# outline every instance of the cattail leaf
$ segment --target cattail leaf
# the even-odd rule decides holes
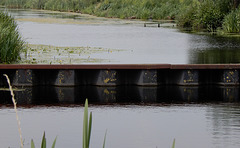
[[[31,148],[35,148],[34,142],[32,138],[31,143]]]
[[[83,126],[83,148],[88,148],[87,144],[88,142],[88,138],[87,140],[88,136],[88,101],[86,98],[84,110]]]
[[[46,148],[46,143],[45,132],[44,132],[42,140],[41,148]]]
[[[105,144],[106,140],[107,130],[106,130],[104,138],[103,147],[104,148],[105,148]]]
[[[88,131],[88,140],[87,147],[89,148],[90,142],[91,133],[92,125],[92,112],[90,112],[89,122]]]
[[[172,148],[175,148],[175,138],[173,141]]]
[[[56,144],[57,137],[56,137],[52,145],[52,148],[55,148],[55,144]]]

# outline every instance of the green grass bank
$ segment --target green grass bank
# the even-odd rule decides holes
[[[78,12],[90,14],[98,16],[107,17],[114,17],[126,19],[145,19],[143,20],[153,19],[157,20],[164,19],[172,19],[176,20],[179,26],[185,28],[189,28],[193,30],[205,30],[211,32],[234,33],[239,33],[239,23],[240,21],[238,5],[239,7],[240,0],[16,0],[1,0],[0,4],[8,7],[17,8],[45,9],[47,10],[64,11]]]

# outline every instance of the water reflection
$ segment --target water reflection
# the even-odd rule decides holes
[[[191,46],[189,52],[189,54],[191,58],[189,59],[189,63],[194,64],[221,64],[236,63],[240,63],[240,38],[238,37],[228,37],[210,36],[204,35],[196,36],[194,35],[191,39]]]
[[[38,86],[33,87],[27,87],[22,90],[24,91],[15,91],[16,97],[18,104],[31,104],[35,105],[40,104],[83,104],[87,97],[91,103],[96,104],[128,104],[132,104],[173,103],[193,103],[216,102],[239,102],[239,87],[231,86],[233,87],[215,86],[197,86],[193,87],[179,86],[165,86],[153,87],[131,86],[104,87],[92,86],[65,87],[64,87]],[[0,104],[11,104],[11,99],[9,91],[2,90],[0,92],[1,100]]]
[[[206,115],[208,119],[209,120],[210,120],[212,125],[209,125],[212,127],[208,130],[210,130],[212,134],[213,143],[215,146],[216,147],[224,147],[222,148],[229,147],[239,147],[240,142],[238,141],[233,140],[239,136],[240,129],[239,124],[240,126],[240,110],[239,105],[235,104],[230,104],[226,105],[222,104],[223,105],[216,105],[211,107],[207,109]]]
[[[142,24],[144,22],[133,20],[125,20],[114,18],[108,19],[110,18],[98,17],[94,16],[85,14],[68,12],[49,11],[45,10],[41,10],[21,9],[12,9],[0,8],[0,11],[6,11],[12,15],[16,19],[19,21],[30,21],[43,23],[55,23],[50,20],[52,19],[54,20],[59,19],[59,21],[55,22],[56,23],[58,23],[64,20],[69,22],[70,23],[64,22],[67,24],[122,24],[127,24],[131,23],[138,24],[138,23]],[[48,19],[48,21],[43,21],[44,19]],[[83,22],[81,23],[78,22]]]
[[[229,103],[215,104],[209,103],[207,104],[179,104],[167,105],[163,104],[147,105],[91,105],[89,109],[93,112],[93,136],[91,140],[91,147],[97,147],[102,144],[104,134],[106,129],[108,130],[107,139],[107,147],[120,148],[135,148],[158,147],[170,147],[172,140],[176,138],[178,147],[189,148],[206,148],[210,147],[225,148],[235,148],[240,146],[239,138],[240,126],[240,109],[238,103]],[[36,145],[40,145],[40,141],[43,131],[46,131],[48,140],[51,141],[58,135],[57,147],[62,148],[71,147],[77,147],[81,146],[81,140],[83,109],[82,105],[74,106],[53,106],[41,106],[37,106],[29,108],[19,108],[19,112],[23,134],[25,141],[25,146],[30,148],[30,142],[31,138],[36,139]],[[18,147],[18,135],[16,125],[14,110],[4,107],[0,107],[1,127],[0,141],[2,147]]]
[[[25,18],[36,17],[41,18],[41,17],[58,18],[70,18],[74,19],[81,18],[80,15],[75,15],[72,13],[63,13],[55,11],[47,11],[35,10],[35,11],[28,9],[12,9],[0,8],[0,11],[4,11],[8,12],[13,16],[16,18]]]
[[[58,136],[57,147],[61,148],[81,146],[81,134],[83,109],[82,105],[85,99],[88,98],[91,105],[90,110],[93,111],[94,119],[92,147],[99,147],[102,143],[104,135],[106,129],[108,129],[107,142],[107,147],[114,148],[135,148],[158,147],[170,147],[172,141],[175,137],[177,141],[177,147],[188,148],[206,148],[210,147],[227,148],[233,148],[240,147],[240,126],[239,87],[210,86],[204,86],[189,87],[181,86],[166,86],[152,87],[130,86],[105,87],[91,86],[65,87],[42,86],[18,88],[15,92],[16,98],[19,105],[32,105],[32,108],[19,108],[19,113],[21,120],[26,147],[30,147],[30,138],[36,139],[36,145],[40,145],[40,140],[44,130],[47,134],[47,139],[51,140]],[[141,62],[150,63],[203,63],[235,63],[240,62],[239,58],[239,39],[235,38],[221,38],[213,36],[180,33],[175,30],[158,28],[129,27],[83,26],[65,25],[29,23],[22,23],[23,34],[31,43],[44,44],[53,44],[67,46],[92,46],[112,48],[130,49],[134,51],[127,55],[125,54],[119,57],[127,63]],[[0,142],[2,147],[18,147],[18,135],[17,131],[14,111],[1,105],[0,110],[1,127]],[[12,104],[11,99],[10,92],[2,89],[0,91],[0,104]],[[27,15],[25,11],[17,11],[16,14],[23,18],[28,17],[46,17],[46,14],[36,13],[29,11]],[[39,107],[38,105],[54,105],[54,107]],[[58,16],[55,14],[51,17],[56,17],[65,18],[65,16]],[[78,32],[79,36],[74,35],[78,29],[83,29]],[[65,103],[67,107],[57,106]],[[195,105],[187,105],[190,103],[198,103]],[[81,104],[81,105],[72,106],[72,104]],[[91,104],[99,104],[96,106]],[[219,105],[219,102],[224,103]]]

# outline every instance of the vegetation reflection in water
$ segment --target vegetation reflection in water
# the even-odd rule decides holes
[[[216,35],[198,34],[194,34],[190,40],[191,40],[192,44],[190,47],[189,54],[189,64],[223,64],[240,63],[240,46],[239,42],[240,40],[239,36],[220,36]]]
[[[18,9],[9,9],[1,8],[0,6],[0,11],[5,11],[9,13],[14,16],[15,20],[21,22],[31,22],[40,23],[59,24],[66,24],[85,25],[116,25],[131,24],[138,25],[138,24],[142,26],[145,22],[146,21],[136,20],[126,20],[115,18],[110,18],[98,17],[91,15],[78,13],[66,12],[53,11],[45,10],[38,10]]]
[[[194,57],[196,57],[191,62],[191,63],[198,64],[223,64],[236,63],[240,63],[240,53],[239,49],[220,50],[218,50],[220,49],[210,49],[206,50],[201,50],[194,53],[195,54]]]

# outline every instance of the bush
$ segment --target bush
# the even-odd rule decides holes
[[[197,1],[193,1],[193,3],[189,6],[185,6],[185,7],[183,6],[180,11],[179,15],[177,15],[178,25],[184,28],[192,28],[194,25],[194,21],[195,21],[197,16],[197,12],[199,8],[200,3]]]
[[[234,10],[224,17],[223,24],[223,31],[227,33],[239,33],[240,31],[240,10],[238,9],[236,10]]]
[[[194,27],[199,28],[197,29],[201,29],[203,28],[208,30],[206,31],[212,32],[216,31],[217,28],[221,26],[223,18],[223,15],[220,9],[219,5],[218,5],[212,0],[206,0],[202,3],[201,4],[197,13],[197,19],[195,21]]]
[[[15,22],[13,18],[6,13],[0,12],[0,63],[11,63],[15,62],[20,59],[20,53],[24,48],[24,42],[21,37],[18,31],[16,22]]]
[[[0,0],[0,5],[4,5],[10,7],[32,8],[65,11],[71,11],[92,14],[99,16],[108,17],[130,18],[145,19],[177,19],[179,26],[183,27],[187,27],[195,30],[199,30],[203,29],[210,32],[214,32],[223,25],[223,18],[225,23],[224,26],[225,31],[230,32],[236,32],[237,23],[233,21],[236,17],[234,13],[229,14],[233,9],[237,8],[239,2],[236,0]],[[232,31],[230,30],[232,27]]]
[[[200,2],[197,0],[193,0],[191,4],[190,5],[186,5],[186,7],[181,8],[179,15],[177,17],[178,22],[180,26],[185,27],[190,27],[195,30],[198,30],[205,29],[210,32],[215,32],[217,29],[218,28],[222,26],[222,22],[226,11],[225,9],[223,13],[223,11],[222,4],[217,0],[216,1],[212,0],[206,0],[202,2]]]

